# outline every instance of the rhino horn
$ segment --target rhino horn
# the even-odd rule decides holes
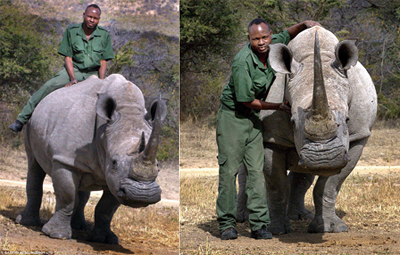
[[[324,119],[328,118],[329,107],[326,93],[324,81],[323,77],[322,64],[320,50],[318,32],[317,30],[315,34],[314,55],[314,83],[313,92],[312,107],[312,111],[313,115],[318,115]]]
[[[305,131],[308,137],[312,140],[323,140],[332,138],[336,134],[337,126],[335,118],[333,114],[329,109],[328,101],[324,82],[322,65],[319,42],[318,32],[317,30],[315,35],[314,54],[314,82],[312,103],[311,110],[307,118],[305,125]]]
[[[165,105],[162,104],[161,95],[160,96],[157,105],[153,122],[153,129],[151,135],[147,144],[142,154],[142,160],[147,162],[154,163],[156,159],[159,141],[159,137],[161,132],[162,122],[162,114],[164,111],[164,109],[162,109]]]

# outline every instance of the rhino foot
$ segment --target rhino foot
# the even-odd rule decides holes
[[[237,211],[236,220],[239,223],[243,223],[249,220],[249,212],[246,207],[244,210],[239,211],[239,210]]]
[[[29,226],[37,226],[41,225],[41,221],[39,217],[40,216],[27,216],[22,214],[18,215],[16,219],[16,222],[22,225]]]
[[[311,233],[322,233],[326,232],[331,233],[348,232],[348,228],[347,226],[338,216],[334,215],[333,217],[327,217],[317,216],[313,219],[308,228],[308,232]]]
[[[65,226],[61,224],[53,223],[50,218],[50,221],[43,226],[42,231],[44,233],[52,238],[61,239],[70,239],[72,236],[72,230],[70,226]]]
[[[286,221],[288,222],[275,221],[271,221],[270,225],[268,227],[268,231],[272,233],[274,235],[279,235],[286,234],[291,232],[291,226],[290,222]]]
[[[92,228],[90,224],[83,218],[77,217],[73,217],[72,222],[71,220],[71,225],[72,229],[76,230],[80,230],[84,231],[88,230],[92,230]]]
[[[288,215],[290,219],[295,221],[300,220],[311,220],[314,218],[314,214],[310,211],[304,208],[302,209],[294,209],[289,211]]]
[[[118,237],[110,230],[98,229],[93,229],[91,233],[89,235],[87,241],[94,242],[102,243],[117,244],[119,243]]]

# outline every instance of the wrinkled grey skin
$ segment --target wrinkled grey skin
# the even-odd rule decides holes
[[[28,200],[25,208],[16,221],[24,225],[40,225],[39,211],[42,199],[44,177],[47,173],[52,178],[56,199],[55,213],[41,230],[52,238],[69,239],[72,234],[71,226],[76,229],[87,229],[88,225],[82,212],[92,190],[105,190],[95,210],[95,225],[89,237],[91,241],[110,243],[118,243],[118,238],[110,229],[110,223],[114,213],[121,204],[133,207],[143,207],[161,200],[161,190],[155,179],[158,174],[156,156],[161,124],[166,114],[166,102],[160,99],[153,102],[151,112],[146,112],[143,95],[138,87],[121,76],[114,74],[102,80],[94,76],[73,86],[57,90],[42,100],[35,110],[25,129],[25,144],[28,160],[27,195]]]
[[[264,170],[267,186],[267,195],[271,221],[269,231],[274,234],[290,233],[289,219],[312,219],[307,232],[315,233],[348,231],[348,226],[335,214],[335,203],[341,185],[354,168],[371,133],[371,129],[376,117],[377,97],[373,82],[365,69],[358,61],[358,51],[353,41],[344,41],[340,43],[332,33],[321,27],[317,26],[301,32],[286,46],[282,44],[271,45],[269,56],[271,65],[277,72],[277,76],[266,101],[271,102],[289,101],[291,107],[291,115],[278,111],[262,111],[264,145],[265,149],[265,161]],[[239,199],[237,221],[247,220],[246,197],[244,193],[245,178],[242,168],[239,174]],[[314,174],[319,176],[313,191],[315,210],[315,216],[304,207],[304,196],[314,179]],[[314,48],[314,41],[319,41],[319,47]],[[318,30],[318,37],[314,36]],[[290,170],[289,176],[286,170]]]

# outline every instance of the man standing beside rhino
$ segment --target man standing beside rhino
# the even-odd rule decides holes
[[[92,75],[96,75],[101,79],[105,79],[106,69],[106,61],[114,58],[113,47],[112,49],[111,38],[108,31],[98,25],[101,13],[99,6],[95,4],[88,5],[83,15],[83,23],[73,25],[67,28],[64,34],[58,53],[65,57],[65,64],[63,69],[47,82],[36,92],[32,96],[15,121],[8,128],[15,132],[20,132],[31,116],[35,108],[43,98],[53,91],[65,86],[67,87],[86,79]]]
[[[263,141],[261,129],[262,125],[259,116],[260,110],[279,110],[290,112],[290,108],[284,103],[269,103],[264,101],[269,89],[275,78],[275,73],[268,62],[269,44],[274,43],[282,43],[286,44],[304,29],[320,24],[313,21],[307,21],[297,24],[278,34],[272,35],[270,27],[263,19],[258,18],[248,23],[249,43],[236,56],[232,65],[232,72],[230,80],[223,90],[221,97],[221,103],[217,120],[217,134],[219,173],[219,192],[216,205],[220,232],[222,240],[237,239],[236,224],[236,210],[237,202],[236,177],[241,163],[245,164],[247,180],[246,193],[248,197],[247,207],[250,213],[249,218],[251,230],[251,236],[256,239],[272,239],[272,234],[266,230],[270,221],[269,216],[265,191],[265,181],[263,171],[264,160],[263,149]]]

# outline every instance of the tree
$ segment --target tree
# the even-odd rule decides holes
[[[18,85],[25,89],[29,90],[34,89],[49,72],[49,68],[51,63],[51,56],[43,45],[47,45],[54,46],[51,41],[53,40],[52,35],[48,36],[44,35],[38,31],[45,25],[44,21],[33,15],[26,15],[23,7],[13,5],[9,0],[2,0],[0,3],[0,12],[4,14],[0,16],[0,86],[11,86]]]
[[[198,117],[205,116],[215,112],[218,108],[219,104],[219,93],[227,75],[229,74],[229,63],[236,53],[235,47],[241,39],[241,18],[239,10],[241,5],[238,1],[228,0],[215,1],[211,0],[204,0],[200,1],[190,0],[182,0],[180,3],[180,54],[181,88],[180,92],[181,104],[181,120],[189,115]]]

